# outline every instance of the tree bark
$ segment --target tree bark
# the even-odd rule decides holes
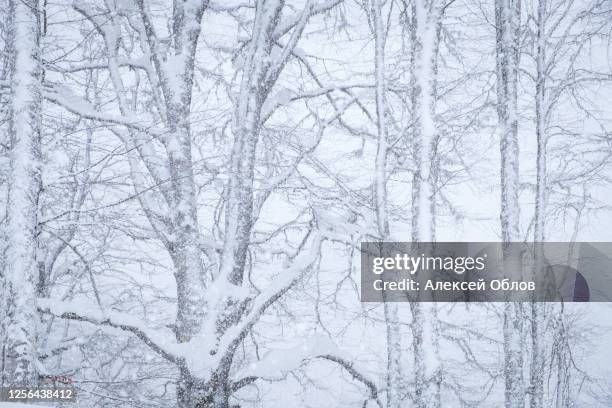
[[[532,280],[537,281],[538,275],[544,265],[545,216],[547,183],[546,178],[546,150],[545,119],[546,112],[545,101],[546,71],[545,38],[546,0],[539,0],[537,9],[536,58],[536,89],[535,96],[536,130],[537,153],[536,162],[536,189],[534,227],[535,262]],[[544,395],[544,366],[542,344],[542,321],[545,310],[542,305],[534,301],[531,304],[531,338],[530,385],[530,408],[542,408]]]
[[[381,0],[373,0],[369,11],[373,25],[375,66],[375,93],[377,120],[377,129],[378,137],[375,164],[375,178],[374,182],[375,202],[378,234],[381,241],[386,241],[389,236],[389,223],[387,211],[387,177],[386,172],[388,148],[387,125],[385,62],[385,31],[382,16],[382,7]],[[402,402],[399,390],[403,381],[401,359],[401,339],[398,308],[397,304],[390,302],[384,302],[384,313],[386,333],[387,353],[387,371],[386,375],[387,397],[386,404],[387,408],[398,408],[402,406]]]
[[[501,164],[501,208],[500,217],[502,240],[505,244],[520,241],[519,222],[519,159],[517,105],[517,93],[519,50],[520,15],[521,11],[520,0],[495,0],[496,41],[497,107],[500,140]],[[505,402],[506,408],[524,407],[523,359],[522,340],[523,325],[522,306],[517,303],[505,303],[503,311]],[[520,254],[510,251],[508,246],[504,244],[504,269],[520,268]]]
[[[411,3],[411,15],[412,23],[410,28],[412,49],[411,62],[411,99],[413,119],[412,139],[416,165],[416,170],[413,180],[412,239],[416,243],[425,243],[434,241],[434,220],[435,202],[433,166],[435,162],[433,145],[436,137],[435,110],[436,102],[436,63],[439,44],[439,31],[444,11],[444,2],[439,0],[422,1],[418,0]],[[441,397],[442,369],[439,357],[439,334],[437,320],[437,304],[430,299],[422,299],[412,304],[413,320],[412,326],[415,370],[415,392],[416,406],[420,408],[441,407]]]
[[[2,311],[4,357],[3,384],[8,382],[22,386],[34,386],[37,382],[37,333],[36,288],[38,281],[38,266],[36,261],[38,197],[40,192],[42,159],[41,146],[41,92],[40,17],[39,6],[36,1],[21,1],[11,0],[9,4],[10,54],[10,81],[11,85],[10,130],[11,145],[7,211],[7,242]]]

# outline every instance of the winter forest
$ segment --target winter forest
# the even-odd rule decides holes
[[[611,0],[4,0],[0,1],[0,386],[37,386],[47,378],[68,378],[79,394],[76,403],[46,404],[55,407],[229,408],[280,407],[457,407],[556,408],[612,406],[612,308],[608,303],[361,303],[359,250],[361,241],[463,241],[542,242],[612,241],[612,4]]]

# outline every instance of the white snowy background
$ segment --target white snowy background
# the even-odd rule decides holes
[[[359,302],[359,242],[369,240],[406,241],[612,241],[612,135],[611,2],[607,0],[174,0],[110,0],[98,1],[0,0],[0,206],[1,224],[0,296],[1,384],[38,384],[43,377],[69,376],[79,392],[77,407],[501,407],[612,407],[612,307],[603,303],[509,307],[502,304],[379,304]]]

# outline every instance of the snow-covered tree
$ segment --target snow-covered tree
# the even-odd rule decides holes
[[[36,300],[38,277],[38,204],[41,185],[41,175],[42,71],[40,46],[41,34],[40,6],[38,2],[10,1],[8,7],[8,22],[6,27],[8,35],[8,78],[10,90],[9,127],[10,159],[6,211],[6,223],[3,240],[5,245],[2,281],[2,304],[0,317],[2,345],[2,384],[16,383],[35,385],[38,381],[38,357],[37,342],[38,318],[36,307]]]

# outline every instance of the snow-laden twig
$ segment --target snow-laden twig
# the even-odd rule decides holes
[[[378,389],[375,383],[354,367],[354,363],[343,358],[335,355],[328,354],[326,355],[317,356],[320,358],[335,362],[341,366],[356,380],[360,382],[365,385],[368,389],[370,393],[370,398],[375,401],[378,406],[382,408],[383,406],[378,396]]]
[[[319,235],[315,233],[312,239],[310,250],[305,254],[295,259],[290,267],[272,284],[264,291],[252,300],[249,313],[242,319],[239,324],[229,329],[222,338],[221,345],[226,345],[220,349],[225,349],[227,353],[232,353],[267,309],[286,293],[310,270],[317,260],[320,254],[320,250],[322,239]]]
[[[122,125],[149,134],[161,136],[161,132],[152,126],[147,124],[135,117],[128,117],[121,115],[115,115],[100,112],[93,108],[89,102],[82,98],[72,93],[64,87],[56,86],[48,86],[42,90],[45,99],[62,107],[72,113],[87,119],[104,122],[111,124]]]
[[[178,365],[183,365],[184,360],[168,349],[170,345],[176,344],[172,335],[163,333],[158,329],[154,330],[146,327],[136,318],[132,316],[116,312],[87,312],[90,308],[81,304],[69,302],[62,302],[38,298],[38,312],[52,315],[62,319],[80,321],[89,323],[100,326],[104,326],[122,330],[133,334],[145,344],[153,351],[165,359]]]

